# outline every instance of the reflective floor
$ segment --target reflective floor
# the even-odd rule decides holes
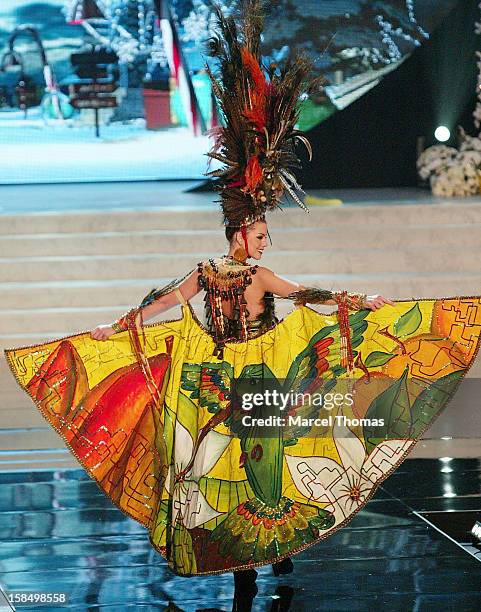
[[[348,526],[294,558],[295,572],[276,579],[270,567],[261,568],[257,579],[258,593],[252,600],[242,598],[235,601],[232,574],[205,577],[185,578],[174,576],[157,553],[150,547],[145,529],[116,510],[82,470],[13,472],[0,472],[0,582],[7,592],[26,591],[66,593],[69,599],[68,610],[165,610],[181,612],[246,610],[261,611],[400,611],[481,611],[481,562],[416,515],[413,511],[456,510],[475,510],[472,521],[481,519],[481,459],[406,460],[378,491],[376,495]],[[59,610],[60,607],[20,605],[16,610]]]

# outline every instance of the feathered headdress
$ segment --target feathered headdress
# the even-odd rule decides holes
[[[262,218],[266,211],[277,208],[285,191],[303,210],[307,209],[298,194],[304,194],[291,169],[302,167],[294,149],[298,140],[305,145],[311,160],[312,150],[304,133],[294,128],[298,118],[297,104],[301,94],[313,91],[321,86],[321,77],[306,82],[312,69],[312,62],[304,55],[298,55],[280,65],[272,64],[266,68],[261,64],[260,41],[264,20],[262,0],[242,0],[239,20],[224,16],[219,6],[214,4],[217,25],[216,32],[207,42],[207,54],[219,60],[219,72],[215,76],[207,64],[206,68],[226,126],[218,126],[209,133],[215,137],[214,145],[207,155],[223,163],[224,167],[206,174],[217,178],[216,187],[221,194],[221,205],[226,225],[241,227]]]

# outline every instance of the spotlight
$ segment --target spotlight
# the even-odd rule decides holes
[[[450,130],[445,126],[438,126],[435,131],[434,134],[435,138],[440,142],[445,142],[449,140],[451,135]]]

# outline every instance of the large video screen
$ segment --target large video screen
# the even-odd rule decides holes
[[[209,139],[205,132],[220,119],[206,73],[203,46],[214,21],[207,2],[199,0],[40,0],[0,0],[0,143],[1,149],[0,184],[93,181],[185,179],[201,179],[206,170]],[[304,0],[277,0],[269,3],[263,38],[265,61],[280,61],[296,48],[303,48],[314,58],[316,71],[326,77],[325,95],[302,101],[299,128],[306,131],[356,100],[429,38],[430,33],[457,2],[453,0],[404,0],[374,3],[361,0],[330,1]],[[224,2],[224,11],[233,11],[232,3]]]

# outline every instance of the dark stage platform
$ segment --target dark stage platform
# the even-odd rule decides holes
[[[481,549],[471,548],[471,554],[417,515],[427,510],[426,519],[433,520],[434,511],[474,510],[471,521],[481,517],[481,459],[409,459],[378,490],[376,495],[348,526],[294,558],[295,572],[288,576],[274,578],[270,567],[260,568],[257,581],[259,592],[252,602],[233,601],[233,574],[188,578],[174,577],[161,557],[151,548],[144,529],[117,510],[81,469],[0,472],[0,550],[3,587],[8,594],[17,591],[66,592],[69,600],[67,609],[79,611],[167,610],[176,612],[248,610],[259,611],[369,611],[373,610],[438,612],[451,610],[472,612],[481,609],[481,565],[473,554],[481,558]],[[21,605],[18,610],[58,610],[62,607]],[[459,538],[470,541],[465,527],[457,530]],[[453,523],[460,522],[458,513],[453,512]]]

